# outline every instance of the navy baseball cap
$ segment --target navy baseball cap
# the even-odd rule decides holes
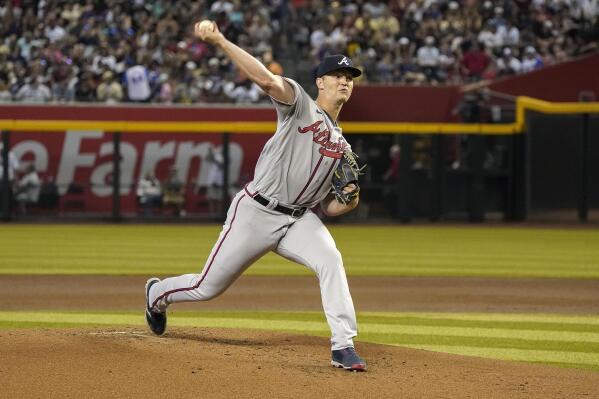
[[[316,70],[316,77],[321,77],[333,71],[341,69],[345,69],[350,71],[353,77],[359,77],[362,73],[360,69],[353,67],[352,61],[349,57],[342,55],[331,55],[324,58],[318,66]]]

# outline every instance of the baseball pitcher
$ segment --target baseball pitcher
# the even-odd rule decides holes
[[[264,146],[255,169],[254,179],[234,197],[221,232],[200,274],[188,274],[161,280],[152,277],[146,284],[146,319],[151,331],[162,336],[166,327],[168,305],[180,302],[209,300],[224,292],[251,264],[270,251],[310,268],[318,276],[324,312],[332,333],[332,366],[363,372],[367,365],[355,352],[353,339],[357,334],[356,318],[341,256],[330,233],[321,221],[310,209],[318,204],[327,216],[339,216],[357,207],[359,200],[358,176],[361,170],[337,123],[339,113],[352,94],[353,79],[361,74],[348,57],[341,55],[327,56],[317,68],[315,83],[318,89],[318,96],[315,102],[294,80],[272,74],[264,65],[251,55],[225,38],[213,21],[203,21],[195,25],[195,35],[205,41],[219,47],[239,69],[270,96],[277,112],[277,130]]]

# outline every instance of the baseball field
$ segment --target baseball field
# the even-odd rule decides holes
[[[599,398],[599,230],[591,228],[490,225],[486,226],[365,226],[333,225],[329,227],[343,256],[358,317],[359,333],[355,346],[368,363],[367,373],[352,373],[330,367],[329,332],[321,308],[317,279],[305,268],[270,253],[252,267],[225,294],[209,302],[176,305],[170,308],[168,330],[164,337],[153,336],[146,328],[143,315],[145,279],[200,271],[221,226],[151,224],[129,225],[37,225],[13,224],[0,228],[0,398],[56,397],[151,397],[160,396],[221,398],[240,397],[284,397],[533,398]]]

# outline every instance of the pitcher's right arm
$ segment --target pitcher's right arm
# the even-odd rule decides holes
[[[266,93],[271,97],[280,102],[287,104],[291,104],[294,99],[294,91],[290,84],[281,77],[270,72],[263,64],[250,54],[224,37],[224,35],[220,32],[216,23],[212,21],[212,26],[203,24],[201,29],[199,22],[194,25],[194,35],[202,40],[221,48],[236,66],[241,71],[252,81],[258,85]]]

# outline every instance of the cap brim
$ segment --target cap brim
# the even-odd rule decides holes
[[[337,68],[331,69],[317,76],[317,77],[321,77],[332,72],[340,70],[346,70],[350,71],[350,72],[354,78],[358,77],[362,75],[362,71],[360,69],[353,67],[340,67],[342,68]]]

